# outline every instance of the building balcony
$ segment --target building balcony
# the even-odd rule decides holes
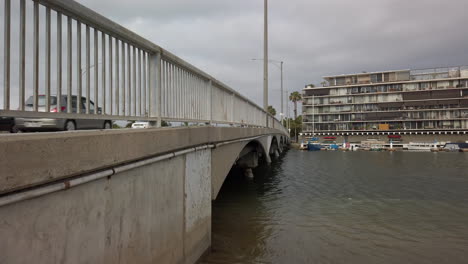
[[[421,92],[425,92],[439,90],[451,90],[468,89],[465,84],[459,84],[455,85],[451,85],[438,87],[430,87],[410,89],[410,88],[404,89],[406,88],[390,88],[382,90],[380,89],[375,91],[365,90],[354,90],[359,88],[363,88],[363,87],[347,88],[342,89],[353,89],[345,93],[338,94],[334,93],[328,89],[310,90],[304,90],[303,95],[304,98],[311,98],[314,96],[319,98],[323,97],[324,98],[330,97],[349,96],[359,96],[372,95],[389,94],[402,93]],[[365,88],[371,88],[369,87],[364,87]],[[444,79],[440,81],[445,81]],[[468,79],[468,76],[465,78]]]
[[[343,120],[325,120],[312,122],[311,120],[309,121],[305,121],[308,119],[304,119],[303,123],[306,124],[313,124],[311,123],[320,124],[332,124],[355,123],[380,123],[403,122],[414,122],[437,121],[461,121],[468,120],[468,117],[440,117],[436,118],[406,118],[384,119],[377,119],[373,120],[361,119],[351,119],[347,121]]]

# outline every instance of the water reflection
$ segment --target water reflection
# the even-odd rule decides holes
[[[274,161],[272,166],[261,165],[254,170],[255,179],[249,179],[244,177],[239,169],[233,169],[227,178],[220,192],[217,200],[213,204],[213,226],[212,235],[213,242],[212,253],[206,261],[206,263],[255,263],[255,259],[260,259],[267,255],[267,240],[273,236],[273,231],[274,221],[271,217],[275,212],[274,206],[265,206],[264,201],[271,202],[278,198],[282,191],[278,187],[279,176],[282,172],[281,167],[283,156]]]
[[[207,257],[204,263],[417,263],[468,263],[468,155],[463,153],[441,153],[301,152],[292,150],[271,165],[259,167],[254,171],[255,179],[251,180],[242,177],[240,172],[232,172],[221,189],[218,200],[213,203],[213,253]]]

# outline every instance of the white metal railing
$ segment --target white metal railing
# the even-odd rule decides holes
[[[458,67],[454,67],[436,68],[411,70],[410,72],[411,80],[431,80],[435,79],[454,78],[458,78],[463,76],[462,72],[467,71],[468,67],[466,66],[460,66]]]
[[[0,103],[0,116],[71,118],[119,120],[138,120],[155,121],[159,126],[162,120],[186,122],[220,123],[262,127],[274,127],[287,133],[281,123],[250,100],[211,76],[151,42],[72,0],[4,0],[2,45],[3,49],[3,99]],[[16,78],[12,79],[12,72],[18,71]],[[19,28],[17,32],[12,32],[12,28]],[[76,98],[83,98],[83,104]],[[18,66],[12,70],[12,65]]]

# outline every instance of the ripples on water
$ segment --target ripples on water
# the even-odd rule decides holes
[[[338,152],[303,152],[291,150],[269,166],[263,166],[255,169],[255,180],[246,179],[234,172],[229,176],[213,206],[212,252],[202,263],[468,263],[468,153]]]

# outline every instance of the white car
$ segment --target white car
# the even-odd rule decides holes
[[[135,129],[145,128],[149,128],[150,126],[149,127],[149,122],[140,121],[136,121],[138,122],[133,123],[131,127]]]

